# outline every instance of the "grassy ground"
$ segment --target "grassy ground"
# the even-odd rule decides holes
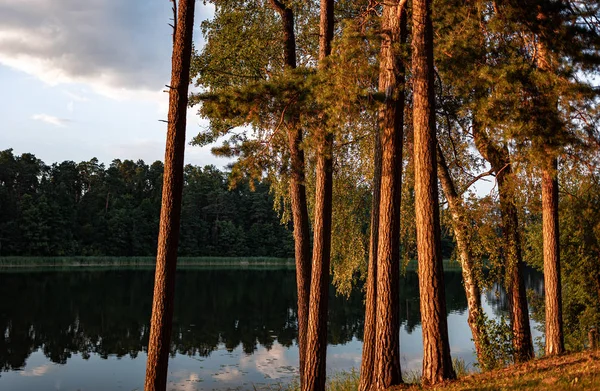
[[[458,380],[435,386],[426,387],[416,383],[418,379],[418,373],[404,373],[403,378],[407,384],[391,388],[390,391],[415,391],[419,390],[432,391],[497,391],[522,390],[527,391],[600,390],[600,351],[569,354],[558,357],[537,359],[530,362],[484,373],[470,374],[459,374]],[[359,374],[357,371],[336,374],[328,379],[327,391],[358,391]],[[269,390],[276,390],[295,391],[299,390],[299,385],[295,383],[286,387],[272,388]]]
[[[155,257],[76,257],[0,257],[0,268],[17,268],[48,267],[109,267],[132,266],[154,266],[155,262]],[[286,266],[295,264],[293,259],[281,258],[259,257],[178,257],[178,266]]]
[[[571,354],[553,358],[543,358],[534,360],[530,362],[480,374],[475,374],[462,377],[457,380],[441,386],[431,387],[423,387],[419,385],[413,385],[395,388],[394,390],[430,390],[453,391],[529,390],[553,391],[558,390],[600,390],[600,351]]]

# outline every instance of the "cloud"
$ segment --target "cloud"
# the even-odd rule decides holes
[[[36,114],[32,116],[32,119],[40,121],[60,127],[64,127],[71,121],[70,119],[60,118],[53,116],[45,114]]]
[[[166,0],[149,1],[145,0],[60,0],[0,0],[0,64],[21,70],[37,77],[51,85],[63,83],[86,83],[95,91],[115,98],[130,91],[141,91],[157,93],[169,79],[172,36],[172,29],[168,26],[172,3]],[[206,10],[198,3],[197,24]]]
[[[297,374],[295,363],[291,363],[287,356],[289,349],[284,347],[276,342],[269,350],[263,347],[249,356],[240,357],[240,367],[243,369],[254,367],[257,372],[261,373],[267,378],[271,379],[290,378]]]
[[[18,373],[22,376],[29,377],[37,377],[42,376],[49,372],[49,371],[53,369],[53,365],[49,364],[45,364],[31,369],[21,371]]]
[[[242,383],[244,375],[239,369],[231,367],[225,367],[218,373],[212,376],[216,379],[221,382],[230,383]]]

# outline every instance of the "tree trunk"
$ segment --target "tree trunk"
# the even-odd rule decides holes
[[[382,390],[402,382],[400,363],[399,319],[400,237],[400,204],[401,200],[404,97],[404,66],[398,47],[406,41],[406,2],[395,0],[384,4],[382,20],[383,37],[380,54],[379,91],[385,93],[385,102],[379,114],[381,133],[382,157],[380,209],[379,214],[379,235],[377,252],[376,339],[374,373],[376,389]]]
[[[442,265],[436,161],[435,100],[434,91],[433,40],[433,30],[431,16],[431,0],[413,0],[413,38],[412,42],[413,56],[412,62],[414,83],[413,102],[414,151],[415,173],[415,205],[417,236],[418,266],[421,318],[424,350],[422,379],[424,384],[435,384],[455,377],[451,359],[448,337],[446,304],[445,299],[443,267]]]
[[[157,391],[166,389],[174,299],[175,278],[180,221],[183,184],[183,172],[187,107],[188,103],[188,92],[195,2],[191,0],[180,0],[176,17],[172,61],[171,87],[169,97],[168,127],[166,145],[161,213],[156,265],[154,293],[148,351],[148,355],[145,386],[145,391]]]
[[[296,273],[298,304],[298,324],[299,368],[301,381],[305,365],[305,350],[306,346],[310,291],[311,274],[310,234],[304,170],[304,153],[299,147],[302,141],[302,132],[298,127],[289,131],[288,135],[292,168],[292,175],[290,183],[290,193],[293,218],[295,251]]]
[[[321,128],[317,132],[317,144],[316,189],[314,213],[314,224],[313,257],[311,281],[307,339],[305,357],[305,374],[302,386],[302,391],[321,391],[325,389],[326,373],[327,328],[329,281],[332,217],[332,202],[333,134],[326,129],[326,120],[323,115]],[[321,0],[320,21],[320,35],[319,66],[324,67],[324,61],[331,51],[331,42],[333,38],[333,0]]]
[[[545,297],[545,353],[550,356],[565,353],[562,312],[562,299],[560,265],[558,198],[557,158],[551,156],[556,156],[556,152],[545,146],[554,144],[552,138],[557,136],[560,124],[556,121],[550,121],[550,126],[539,133],[546,134],[546,145],[542,145],[540,149],[545,150],[546,161],[542,163],[542,200],[543,234],[544,281]],[[537,46],[537,65],[541,71],[552,72],[551,58],[545,45],[538,37]],[[554,113],[558,105],[558,98],[551,95],[544,95],[540,97],[542,108],[550,108]],[[540,12],[537,19],[544,19],[544,15]],[[540,119],[548,124],[547,118]]]
[[[462,197],[457,192],[442,151],[438,143],[437,152],[437,161],[438,173],[442,187],[447,200],[453,224],[453,228],[456,240],[462,271],[463,280],[468,306],[468,323],[472,333],[475,348],[480,366],[485,366],[486,361],[485,352],[482,345],[485,337],[484,331],[482,330],[480,321],[483,315],[483,310],[481,304],[481,292],[477,279],[474,261],[472,257],[468,228],[466,219],[463,213],[464,207]]]
[[[501,148],[492,143],[474,119],[472,128],[475,144],[480,153],[491,165],[496,175],[500,200],[500,207],[504,244],[503,249],[506,265],[506,287],[509,298],[510,316],[513,334],[514,362],[523,362],[533,358],[534,354],[529,319],[525,286],[523,278],[524,264],[522,258],[517,209],[514,201],[512,185],[510,181],[512,174],[509,151],[505,145]]]
[[[377,288],[377,249],[379,233],[379,211],[381,188],[381,171],[382,157],[380,132],[378,128],[375,133],[374,150],[373,195],[371,209],[370,236],[369,255],[366,288],[366,298],[362,356],[359,387],[359,391],[369,391],[372,386],[374,378],[375,348],[376,341],[375,337],[377,312],[376,308]]]
[[[305,163],[304,152],[301,148],[303,136],[296,116],[293,112],[288,123],[288,142],[291,164],[290,193],[294,233],[297,291],[298,303],[298,327],[299,367],[300,379],[303,380],[305,361],[305,356],[311,276],[310,234],[305,182]],[[284,58],[285,66],[290,69],[296,69],[296,46],[294,28],[294,15],[292,9],[277,0],[271,0],[272,7],[279,13],[282,20],[284,48]]]
[[[545,353],[550,356],[564,353],[564,343],[562,313],[562,302],[559,249],[558,193],[557,166],[557,159],[552,159],[551,168],[545,168],[542,173],[542,199],[543,233],[544,275],[545,299]]]

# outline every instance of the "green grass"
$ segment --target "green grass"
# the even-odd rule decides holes
[[[389,391],[409,390],[470,391],[515,390],[531,391],[578,390],[592,390],[600,391],[600,351],[588,351],[555,357],[535,359],[529,362],[483,373],[475,373],[474,369],[459,360],[454,360],[454,367],[459,379],[434,386],[424,386],[420,384],[420,371],[403,372],[404,385],[392,387]],[[359,380],[359,373],[355,370],[348,372],[341,372],[332,376],[328,379],[326,391],[353,391],[358,390]],[[296,381],[282,390],[293,391],[299,390],[299,385]]]
[[[155,257],[118,257],[96,256],[87,257],[83,256],[74,256],[70,257],[0,257],[0,268],[33,268],[42,267],[46,268],[67,267],[99,267],[144,266],[153,267],[155,264]],[[247,267],[270,266],[293,266],[294,262],[293,259],[285,258],[263,257],[178,257],[178,266],[187,267],[203,267],[238,266]]]

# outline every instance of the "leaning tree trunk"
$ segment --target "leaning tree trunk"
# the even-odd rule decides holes
[[[378,128],[375,133],[374,148],[373,195],[371,209],[370,236],[369,253],[366,288],[366,298],[362,356],[360,374],[359,391],[369,391],[372,387],[374,376],[375,350],[376,338],[375,340],[377,309],[376,311],[377,287],[377,249],[379,233],[379,214],[381,187],[382,156],[380,132]]]
[[[289,190],[290,194],[294,233],[297,293],[298,301],[298,327],[299,367],[300,379],[303,380],[308,317],[311,270],[310,237],[308,208],[307,203],[305,181],[305,161],[304,152],[301,148],[303,137],[296,113],[293,109],[288,124],[288,144],[290,152],[291,174]],[[293,10],[289,7],[277,0],[271,0],[271,4],[281,17],[283,30],[284,56],[285,66],[289,69],[296,69],[296,47],[294,27],[295,23]]]
[[[382,158],[380,206],[379,215],[379,232],[377,260],[376,335],[374,372],[376,390],[383,390],[402,382],[400,363],[399,319],[400,237],[400,213],[402,170],[402,157],[404,98],[404,67],[399,48],[406,40],[406,1],[394,0],[384,4],[382,20],[382,39],[380,55],[379,90],[386,97],[379,116],[381,132]]]
[[[545,303],[545,355],[555,355],[565,353],[564,342],[562,311],[562,301],[559,248],[558,190],[557,169],[557,159],[552,159],[551,167],[544,169],[542,173],[542,199],[543,233],[544,273]]]
[[[327,130],[325,114],[323,114],[321,127],[317,132],[317,145],[316,188],[313,231],[314,231],[312,268],[308,322],[308,330],[305,357],[305,372],[302,387],[302,391],[321,391],[325,389],[326,371],[327,327],[330,258],[331,249],[333,162],[333,134]],[[325,65],[324,61],[331,51],[331,42],[333,38],[333,27],[334,19],[333,0],[321,0],[320,21],[320,36],[319,65],[322,69]]]
[[[431,0],[413,0],[413,18],[412,61],[414,86],[413,101],[414,152],[415,172],[415,205],[417,236],[418,267],[421,319],[423,335],[423,370],[422,379],[425,384],[434,384],[456,377],[452,365],[448,336],[443,268],[442,263],[436,161],[436,142],[433,49],[433,29],[431,15]]]
[[[480,366],[484,366],[487,361],[485,350],[483,348],[485,336],[481,321],[483,314],[483,310],[481,304],[481,293],[477,277],[475,264],[472,255],[468,230],[468,223],[463,213],[464,207],[462,197],[458,194],[442,151],[438,143],[437,152],[437,161],[438,173],[442,187],[447,200],[450,212],[462,270],[463,282],[467,300],[468,308],[468,323],[471,330],[476,352]]]
[[[169,96],[168,129],[167,134],[161,212],[157,254],[154,293],[148,350],[148,355],[145,384],[145,391],[157,391],[166,389],[168,363],[170,348],[174,299],[175,278],[180,221],[183,184],[183,173],[186,121],[191,55],[195,0],[180,0],[178,9],[176,3],[172,9],[176,10],[171,81]]]
[[[510,318],[512,327],[514,358],[515,362],[525,362],[534,357],[525,286],[523,277],[524,269],[524,263],[522,259],[521,244],[518,221],[518,214],[514,200],[511,181],[512,171],[509,152],[507,146],[499,147],[492,142],[480,127],[476,120],[473,120],[472,130],[476,147],[481,154],[490,164],[495,173],[500,201],[500,209],[504,244],[503,249],[506,266],[506,287],[509,298]]]

